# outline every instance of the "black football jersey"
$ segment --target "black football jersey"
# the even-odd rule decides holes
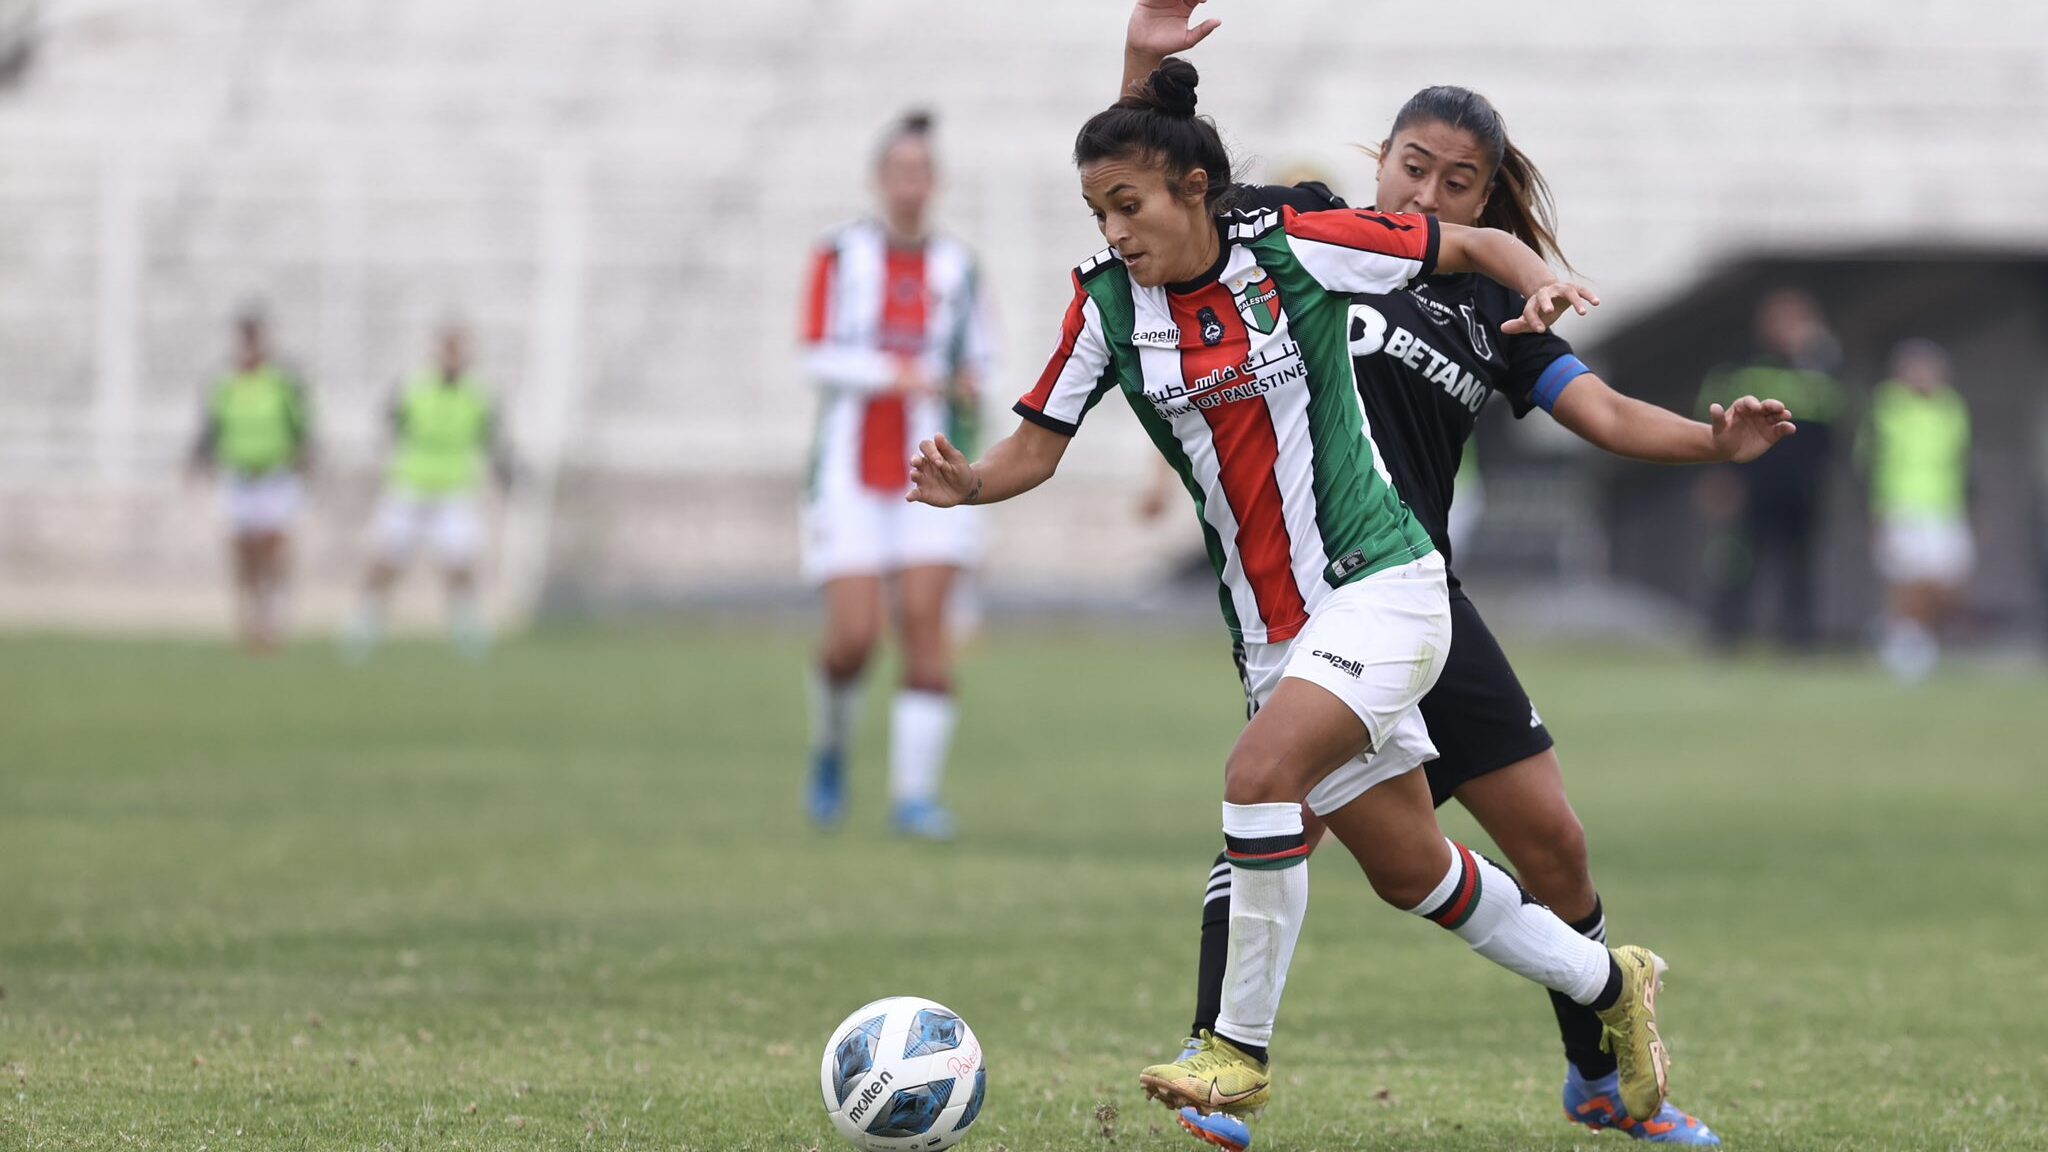
[[[1522,314],[1524,298],[1485,277],[1465,274],[1434,277],[1401,292],[1353,297],[1349,334],[1355,374],[1372,436],[1398,492],[1449,563],[1448,515],[1464,447],[1489,399],[1497,392],[1506,399],[1518,419],[1537,406],[1538,383],[1547,385],[1551,396],[1581,370],[1568,342],[1551,333],[1504,336],[1500,326]],[[1292,188],[1247,187],[1242,195],[1261,207],[1329,208],[1346,206],[1319,184]],[[1554,365],[1559,368],[1549,381],[1544,376]]]

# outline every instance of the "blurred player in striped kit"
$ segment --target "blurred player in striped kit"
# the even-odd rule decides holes
[[[884,135],[873,163],[879,214],[835,229],[820,240],[810,278],[803,329],[808,374],[819,389],[820,404],[802,517],[802,562],[805,579],[823,588],[826,630],[814,674],[809,814],[823,828],[838,824],[846,808],[845,768],[865,670],[890,616],[886,593],[893,583],[903,651],[903,681],[891,709],[890,787],[893,825],[900,834],[929,839],[950,839],[954,821],[939,800],[939,788],[956,721],[948,609],[955,581],[980,555],[983,528],[977,512],[963,516],[904,501],[911,484],[907,465],[918,441],[943,433],[973,440],[979,386],[988,373],[989,338],[975,260],[962,244],[930,229],[929,213],[936,177],[929,116],[906,114]]]

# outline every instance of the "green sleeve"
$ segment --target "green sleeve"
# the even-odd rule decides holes
[[[1730,380],[1731,373],[1724,370],[1716,370],[1708,375],[1703,381],[1696,402],[1695,417],[1703,421],[1708,419],[1711,406],[1717,403],[1725,405],[1732,396]]]
[[[295,449],[304,447],[310,439],[311,429],[310,400],[303,384],[297,377],[287,379],[287,394],[289,398],[287,417],[292,436],[292,442]]]

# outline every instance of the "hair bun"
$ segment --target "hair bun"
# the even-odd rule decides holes
[[[1193,65],[1179,58],[1166,58],[1158,69],[1154,70],[1144,84],[1142,96],[1146,104],[1167,115],[1179,117],[1194,117],[1197,105],[1196,89],[1199,81],[1199,73]]]

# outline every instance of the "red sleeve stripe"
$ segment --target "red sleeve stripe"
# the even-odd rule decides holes
[[[828,247],[820,250],[815,260],[809,289],[803,335],[806,342],[815,344],[823,341],[827,328],[830,294],[837,261],[837,249]]]
[[[1359,209],[1343,209],[1302,213],[1287,206],[1283,211],[1284,228],[1289,236],[1404,259],[1429,262],[1435,229],[1430,218],[1416,214],[1388,214]]]
[[[1063,320],[1061,339],[1056,350],[1033,388],[1022,397],[1018,403],[1035,411],[1043,412],[1060,378],[1072,357],[1085,325],[1086,290],[1082,288],[1078,273],[1073,274],[1075,293]]]

